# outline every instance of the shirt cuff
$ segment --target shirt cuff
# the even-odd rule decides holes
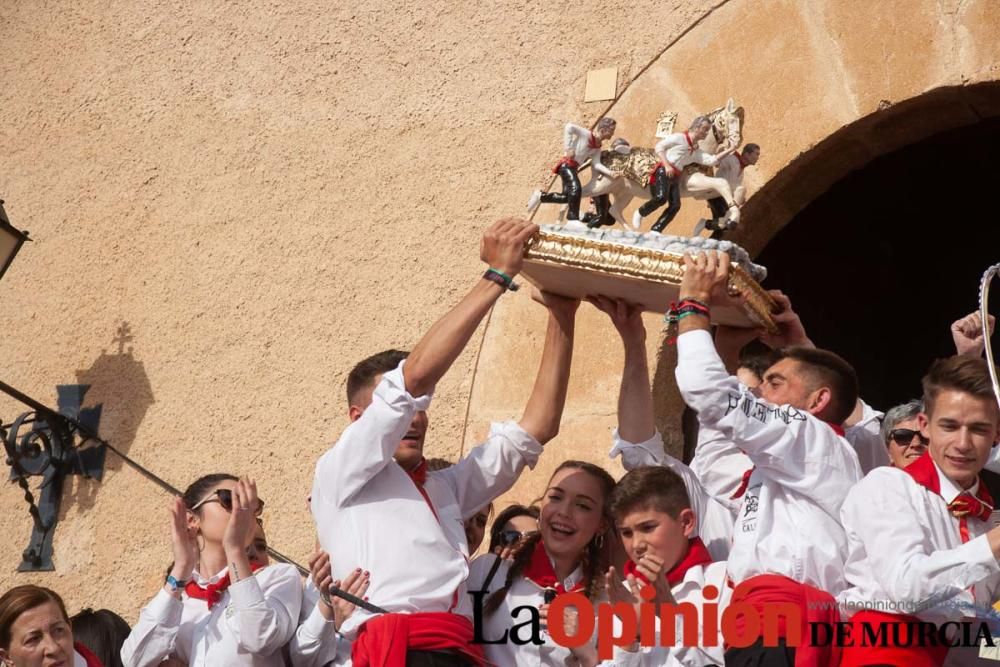
[[[713,339],[708,329],[697,329],[683,333],[678,336],[676,341],[678,357],[679,361],[690,355],[694,355],[716,353]]]
[[[316,604],[312,610],[308,617],[301,625],[300,632],[305,635],[307,640],[322,643],[331,642],[335,643],[338,639],[334,621],[327,621]]]
[[[161,589],[146,607],[146,610],[151,617],[159,623],[165,625],[179,625],[183,607],[183,603],[164,589]]]
[[[530,470],[534,468],[543,450],[543,446],[531,435],[527,432],[515,421],[511,420],[501,423],[495,422],[491,424],[489,438],[500,437],[507,441],[521,455]]]
[[[862,409],[862,415],[858,422],[848,429],[862,428],[876,434],[880,433],[881,420],[885,414],[875,409],[861,399]],[[871,424],[875,428],[868,428]]]
[[[373,394],[392,406],[401,403],[410,404],[415,411],[426,411],[429,407],[434,392],[418,397],[414,397],[406,390],[403,374],[403,370],[406,360],[402,360],[397,368],[384,374],[380,382],[375,389]]]
[[[258,603],[264,602],[264,596],[258,580],[255,576],[251,576],[246,579],[242,580],[231,585],[228,590],[230,595],[233,606],[237,608],[248,608]]]
[[[661,434],[657,431],[647,440],[641,443],[635,443],[622,439],[617,428],[613,432],[613,446],[609,453],[609,458],[614,459],[620,455],[622,459],[622,464],[627,470],[646,465],[661,465],[663,457],[663,444]]]

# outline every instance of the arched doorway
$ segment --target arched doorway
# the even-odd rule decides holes
[[[934,135],[881,156],[842,178],[801,210],[766,246],[756,259],[770,269],[767,283],[788,293],[816,343],[840,353],[857,367],[864,398],[882,410],[920,394],[920,378],[934,358],[953,354],[949,323],[976,308],[978,280],[986,267],[1000,260],[1000,118],[994,117]]]

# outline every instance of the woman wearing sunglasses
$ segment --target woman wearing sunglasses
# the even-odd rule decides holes
[[[921,457],[927,449],[928,441],[919,430],[917,415],[923,411],[923,403],[918,400],[912,400],[906,403],[894,407],[887,412],[883,420],[881,432],[887,447],[891,465],[901,469],[905,468],[911,463]]]
[[[258,531],[263,502],[258,498],[255,482],[222,473],[199,478],[171,506],[171,535],[174,563],[164,586],[144,609],[121,651],[125,667],[157,666],[166,658],[178,659],[190,667],[242,666],[281,667],[284,663],[281,650],[295,632],[301,604],[301,583],[294,565],[276,564],[261,568],[259,562],[252,563],[247,553]]]

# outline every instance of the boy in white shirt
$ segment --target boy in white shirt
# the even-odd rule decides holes
[[[352,641],[352,660],[355,667],[413,664],[467,665],[482,662],[482,648],[473,644],[472,608],[463,586],[469,571],[464,521],[512,486],[525,466],[534,467],[543,445],[557,433],[566,394],[577,302],[542,294],[550,315],[539,373],[521,421],[494,425],[488,440],[451,468],[427,473],[423,450],[428,408],[435,385],[461,353],[490,308],[509,287],[522,265],[526,244],[539,228],[523,220],[499,220],[484,235],[479,256],[491,267],[458,305],[434,324],[409,355],[376,355],[383,365],[359,364],[351,378],[364,374],[367,381],[348,383],[352,424],[317,464],[311,504],[322,548],[330,555],[334,579],[345,580],[349,572],[359,567],[371,574],[368,596],[372,604],[392,612],[378,616],[358,608],[339,630]]]
[[[660,466],[643,466],[629,472],[618,483],[612,496],[611,511],[629,559],[624,566],[625,584],[612,569],[607,583],[611,602],[626,602],[635,605],[645,602],[639,594],[639,586],[653,585],[657,593],[651,604],[690,604],[697,610],[693,618],[678,613],[673,645],[664,646],[661,637],[640,637],[628,647],[615,647],[614,665],[622,667],[698,667],[723,664],[724,658],[721,641],[712,642],[715,646],[707,646],[700,640],[706,585],[715,587],[710,599],[716,605],[720,617],[731,592],[726,583],[726,562],[714,562],[702,540],[694,535],[696,520],[683,480],[673,470]],[[696,645],[685,645],[685,637],[700,637]],[[697,632],[692,631],[691,624],[695,625]]]
[[[919,430],[928,441],[928,451],[904,468],[886,467],[876,469],[852,489],[840,513],[848,536],[850,553],[845,571],[850,587],[839,596],[846,613],[851,613],[851,642],[845,647],[843,665],[900,664],[923,666],[941,665],[946,657],[956,664],[969,664],[960,647],[950,650],[937,639],[948,639],[935,631],[931,642],[921,638],[915,627],[957,622],[964,618],[988,616],[1000,593],[1000,528],[990,528],[994,503],[979,476],[997,440],[1000,412],[984,359],[958,355],[935,363],[924,378],[924,412],[918,415]],[[889,638],[888,642],[869,640],[879,633]]]

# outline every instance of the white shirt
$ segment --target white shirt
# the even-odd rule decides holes
[[[121,649],[122,662],[127,667],[144,667],[157,665],[170,655],[193,667],[243,666],[250,667],[283,667],[284,661],[281,650],[294,633],[300,611],[302,590],[297,568],[288,564],[273,564],[259,570],[252,576],[231,585],[222,595],[220,601],[209,610],[206,601],[183,595],[181,601],[162,589],[141,611],[139,618]],[[201,586],[217,582],[227,571],[223,571],[207,581],[195,571],[193,578]]]
[[[293,667],[349,667],[351,663],[351,642],[337,634],[334,621],[327,621],[317,607],[320,595],[311,578],[308,577],[303,594],[303,601],[299,621],[299,625],[289,646],[289,653]]]
[[[842,571],[847,554],[847,537],[840,523],[840,508],[849,490],[862,476],[856,453],[847,441],[835,433],[830,425],[790,405],[776,406],[756,397],[726,372],[708,331],[695,329],[678,336],[677,384],[686,403],[699,413],[699,420],[716,428],[748,455],[755,467],[741,505],[728,562],[730,578],[737,584],[759,574],[778,574],[836,595],[847,586]]]
[[[846,616],[865,608],[888,613],[907,613],[929,622],[941,623],[975,615],[974,603],[988,609],[1000,594],[1000,568],[985,535],[991,525],[970,516],[967,523],[970,540],[963,545],[959,530],[959,520],[950,513],[946,506],[962,492],[935,465],[941,485],[939,495],[919,484],[903,470],[888,467],[875,470],[852,489],[841,511],[842,520],[847,532],[850,552],[845,571],[850,587],[838,597]],[[979,482],[968,491],[975,495]],[[975,599],[969,589],[974,587]]]
[[[657,465],[668,467],[678,474],[684,482],[688,495],[690,504],[696,518],[697,524],[694,536],[699,536],[715,560],[724,561],[728,556],[732,539],[734,517],[728,506],[720,502],[707,491],[693,471],[681,461],[671,456],[664,451],[661,435],[657,432],[648,440],[642,443],[632,443],[621,439],[617,428],[613,434],[613,446],[609,454],[612,459],[621,454],[622,466],[628,471],[642,466]]]
[[[660,645],[659,618],[656,619],[657,634],[656,639],[657,646],[651,647],[642,646],[638,652],[630,652],[620,647],[615,647],[613,660],[600,663],[600,667],[704,667],[724,664],[724,648],[720,632],[716,647],[706,647],[702,638],[705,599],[702,593],[705,586],[712,585],[718,589],[719,595],[709,602],[718,605],[716,618],[720,619],[731,598],[732,591],[726,584],[727,567],[725,562],[715,562],[705,566],[695,566],[688,569],[683,579],[670,589],[677,604],[688,603],[697,607],[699,646],[684,646],[684,618],[679,613],[676,618],[674,646],[666,647]],[[621,636],[620,626],[616,617],[616,635]]]
[[[690,466],[706,491],[719,502],[729,508],[735,522],[742,502],[742,498],[732,498],[742,482],[744,473],[753,467],[752,460],[718,429],[699,422],[698,440]],[[880,422],[883,414],[862,401],[863,412],[862,417],[857,423],[845,429],[845,437],[855,450],[863,475],[878,467],[890,465],[888,450],[880,434]],[[740,391],[750,391],[741,384]]]
[[[689,164],[696,163],[708,166],[714,166],[718,161],[716,157],[703,152],[698,147],[698,143],[692,139],[689,145],[687,133],[675,133],[669,135],[656,144],[654,151],[659,157],[665,153],[667,162],[680,170]]]
[[[574,667],[581,664],[569,649],[555,643],[544,628],[540,633],[544,642],[541,646],[529,641],[524,644],[516,644],[508,638],[506,642],[495,644],[483,644],[486,658],[491,663],[500,666],[518,666]],[[527,622],[530,618],[529,612],[521,611],[517,616],[513,616],[514,609],[524,606],[537,608],[544,604],[544,589],[522,575],[515,579],[499,607],[493,613],[483,617],[483,638],[489,640],[498,640],[515,625]],[[485,580],[497,557],[492,554],[484,554],[473,561],[470,567],[468,591],[483,591]],[[482,599],[484,606],[491,593],[503,587],[511,565],[510,561],[504,561],[499,566]],[[578,567],[563,583],[564,589],[569,590],[583,578],[582,569]],[[526,625],[518,631],[518,637],[523,641],[530,637],[531,625]]]
[[[367,595],[372,603],[391,612],[453,612],[471,617],[472,609],[463,585],[468,575],[468,552],[463,521],[512,486],[525,466],[533,467],[543,447],[515,422],[493,425],[489,439],[452,467],[428,473],[424,488],[434,506],[436,517],[407,473],[392,458],[418,410],[427,410],[432,396],[412,397],[405,389],[401,365],[383,376],[364,415],[347,427],[334,447],[321,456],[316,468],[311,505],[322,547],[330,556],[334,579],[345,580],[352,569],[360,567],[371,572],[371,582]],[[342,626],[340,633],[353,640],[359,627],[373,614],[358,608]]]
[[[564,152],[570,155],[580,165],[589,158],[591,161],[591,168],[595,171],[610,177],[614,176],[611,170],[601,163],[601,149],[599,140],[597,148],[591,147],[591,138],[596,136],[590,130],[574,124],[568,123],[564,129]]]

